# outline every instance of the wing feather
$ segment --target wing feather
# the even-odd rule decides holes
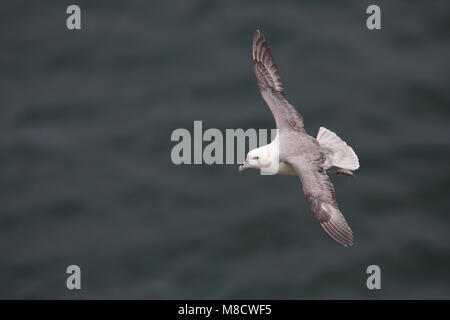
[[[321,225],[328,235],[343,246],[351,246],[353,243],[353,235],[352,231],[343,215],[340,211],[337,204],[334,193],[334,188],[328,177],[327,173],[316,164],[310,164],[302,167],[302,160],[298,158],[289,159],[289,163],[298,174],[302,182],[304,192],[311,209]]]
[[[303,118],[287,100],[284,95],[283,85],[281,81],[275,61],[266,40],[261,32],[257,30],[254,36],[252,46],[252,56],[254,63],[254,70],[257,80],[258,86],[264,99],[268,105],[275,119],[276,123],[278,129],[287,129],[304,132]]]

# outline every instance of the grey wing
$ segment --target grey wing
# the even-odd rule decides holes
[[[297,158],[293,158],[288,161],[299,176],[302,182],[304,192],[311,209],[323,228],[328,234],[332,238],[343,246],[349,246],[353,244],[353,233],[339,209],[335,197],[334,188],[325,170],[321,169],[320,165],[314,164],[302,165],[301,159]]]
[[[261,32],[257,30],[254,36],[252,46],[252,56],[254,63],[254,70],[257,80],[258,86],[264,99],[268,105],[275,119],[277,128],[281,130],[286,128],[297,131],[304,132],[303,119],[291,104],[286,99],[283,92],[283,87],[277,68],[276,64],[266,40]]]

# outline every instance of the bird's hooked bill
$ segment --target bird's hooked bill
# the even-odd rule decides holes
[[[243,163],[243,164],[238,167],[239,172],[240,172],[248,168],[249,166],[249,164],[247,160]]]

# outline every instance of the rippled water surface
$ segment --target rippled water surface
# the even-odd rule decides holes
[[[445,1],[378,1],[382,11],[382,31],[369,31],[365,25],[367,1],[269,1],[202,1],[79,1],[82,11],[82,31],[66,30],[66,4],[59,1],[38,2],[12,1],[0,4],[0,63],[1,87],[0,128],[0,298],[182,298],[266,298],[309,299],[450,298],[450,229],[449,204],[450,178],[449,3]],[[337,199],[355,234],[355,246],[344,249],[327,237],[309,210],[298,178],[286,176],[260,176],[257,171],[238,173],[236,165],[174,165],[170,159],[172,130],[180,127],[193,131],[193,120],[202,120],[204,128],[273,128],[273,118],[257,90],[250,57],[250,42],[256,28],[263,30],[275,55],[289,100],[302,113],[308,133],[315,135],[321,125],[334,131],[355,148],[362,166],[355,177],[333,176]],[[82,290],[76,293],[65,288],[67,265],[78,264],[82,271]],[[366,268],[373,263],[382,267],[382,290],[375,292],[366,289]]]

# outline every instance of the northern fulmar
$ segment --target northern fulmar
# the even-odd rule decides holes
[[[274,173],[279,174],[295,175],[300,177],[306,199],[312,211],[328,235],[343,246],[349,246],[353,244],[353,233],[339,209],[336,201],[334,188],[326,171],[333,167],[339,168],[334,173],[342,173],[353,176],[352,171],[359,168],[359,160],[352,148],[343,141],[333,132],[321,126],[316,138],[307,134],[304,126],[302,117],[288,101],[285,96],[282,83],[273,57],[263,34],[258,29],[253,37],[252,48],[252,55],[257,83],[262,96],[272,112],[276,122],[277,134],[271,143],[248,152],[245,162],[239,167],[239,171],[249,168],[254,168],[269,171],[267,168],[276,164]]]

